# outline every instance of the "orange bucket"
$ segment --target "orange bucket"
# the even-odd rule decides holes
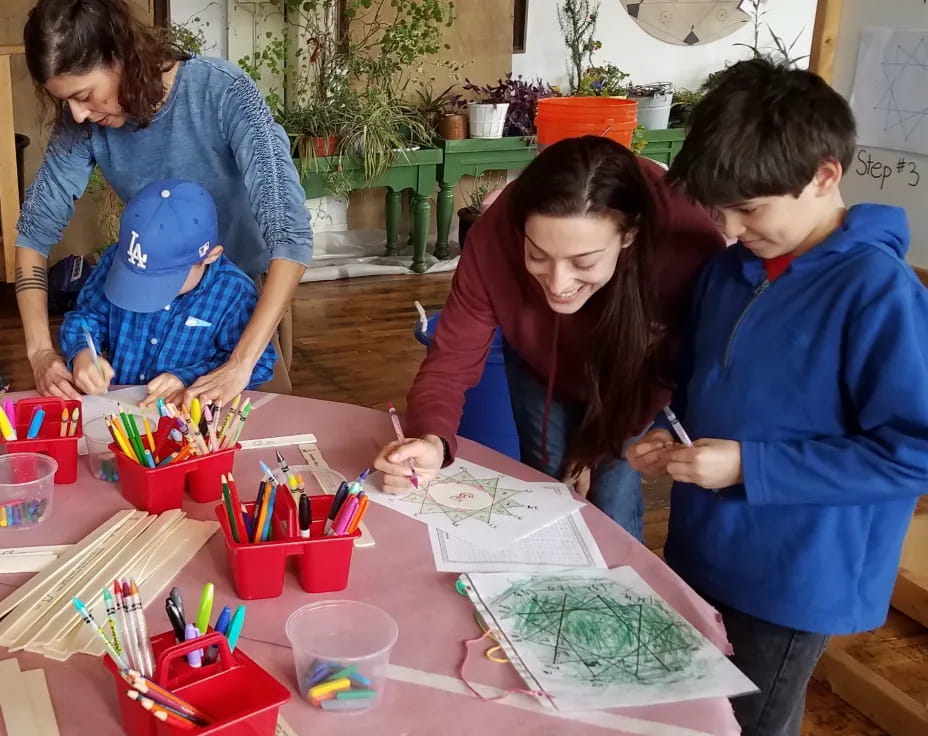
[[[536,118],[536,125],[539,145],[549,145],[566,138],[594,135],[606,137],[630,148],[633,134],[637,124],[637,100],[608,97],[552,97],[539,100]]]

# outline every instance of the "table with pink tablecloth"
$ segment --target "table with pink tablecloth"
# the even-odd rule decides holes
[[[282,710],[283,717],[299,735],[349,732],[382,736],[451,736],[477,734],[584,734],[645,734],[649,736],[726,736],[740,733],[727,699],[710,699],[667,705],[579,714],[560,714],[547,710],[529,696],[513,695],[501,702],[483,702],[468,691],[459,678],[464,640],[480,635],[470,602],[455,591],[455,574],[435,572],[427,525],[375,504],[364,518],[377,544],[355,549],[348,588],[337,594],[308,594],[301,589],[291,566],[281,597],[247,602],[246,622],[239,647],[292,690],[293,698]],[[365,600],[387,610],[399,624],[399,638],[392,653],[389,677],[380,706],[372,712],[350,716],[319,711],[298,697],[290,649],[283,628],[288,615],[303,604],[328,598]],[[351,405],[287,396],[249,394],[258,406],[246,423],[242,439],[313,433],[328,465],[354,478],[394,434],[386,413]],[[109,736],[122,733],[113,683],[98,659],[77,654],[65,662],[50,661],[36,654],[0,652],[0,659],[16,655],[21,669],[44,668],[62,736]],[[588,505],[581,511],[609,567],[631,565],[654,589],[725,652],[728,644],[717,612],[698,598],[662,561],[594,507]],[[53,514],[41,527],[26,533],[0,529],[0,547],[76,543],[118,510],[129,507],[115,485],[92,478],[82,457],[76,484],[56,487]],[[218,531],[174,580],[187,601],[196,601],[205,582],[213,581],[217,606],[238,604],[228,572],[222,534]],[[527,481],[546,480],[544,475],[480,445],[461,438],[458,453],[463,458]],[[473,682],[502,689],[523,686],[510,665],[495,663],[479,655],[486,646],[474,644],[466,675]],[[261,475],[258,460],[273,461],[273,449],[241,450],[235,461],[235,477],[244,501],[250,499]],[[161,596],[145,609],[151,633],[169,630]],[[191,518],[214,519],[214,503],[196,504],[187,499],[183,507]],[[30,575],[0,574],[0,598],[8,594]],[[296,447],[280,449],[292,466],[304,463]]]

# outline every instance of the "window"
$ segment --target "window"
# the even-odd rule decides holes
[[[514,0],[513,27],[513,53],[524,53],[526,49],[526,38],[528,7],[528,0]]]

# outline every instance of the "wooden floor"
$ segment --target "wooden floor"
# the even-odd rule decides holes
[[[441,308],[450,285],[450,273],[424,276],[390,276],[300,285],[294,307],[295,346],[292,379],[296,394],[383,408],[389,400],[402,409],[410,382],[425,351],[413,336],[416,313],[412,302],[419,300],[430,313]],[[909,676],[899,660],[906,660],[910,665],[924,659],[928,646],[926,631],[895,612],[886,627],[873,633],[847,639],[847,645],[856,648],[862,656],[905,679]],[[884,732],[815,681],[809,690],[803,736],[882,736]],[[0,376],[16,390],[34,387],[24,352],[23,338],[11,287],[0,286]],[[646,485],[645,535],[648,546],[659,552],[666,535],[668,484],[656,483]]]

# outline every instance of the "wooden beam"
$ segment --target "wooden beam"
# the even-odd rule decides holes
[[[19,215],[19,198],[15,143],[15,132],[13,110],[13,94],[10,55],[0,54],[0,224],[2,231],[3,277],[6,282],[14,282],[14,252],[16,236],[16,226]]]
[[[833,641],[822,658],[815,672],[816,679],[827,684],[832,691],[892,736],[924,736],[928,731],[928,708],[855,659]]]
[[[25,49],[23,45],[0,45],[0,56],[7,55],[16,55],[25,53]]]
[[[818,74],[830,84],[833,71],[840,25],[843,0],[818,0],[816,11],[810,55],[810,70]]]

